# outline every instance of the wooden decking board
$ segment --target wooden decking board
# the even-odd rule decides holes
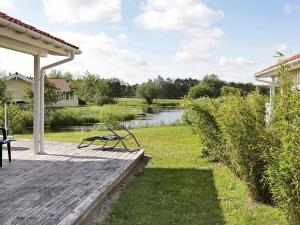
[[[65,198],[60,199],[60,202],[58,202],[59,204],[62,200],[64,204],[60,204],[66,207],[66,205],[71,204],[74,198],[81,200],[82,199],[87,195],[89,195],[91,191],[95,188],[95,184],[93,184],[93,180],[89,179],[86,184],[81,184],[80,180],[75,186],[70,188],[70,190],[65,191],[73,194],[69,195],[71,194],[67,194],[63,197]],[[109,173],[108,171],[104,171],[106,172],[100,177],[102,178],[101,180],[105,179],[105,178]],[[61,207],[60,210],[63,210],[64,208],[65,207]],[[40,220],[39,223],[42,223]],[[52,206],[55,207],[55,206],[56,205]],[[50,218],[51,217],[47,218],[50,219]],[[43,218],[45,218],[44,216]],[[57,218],[57,215],[56,216]]]
[[[75,185],[73,184],[67,183],[69,184],[65,185],[70,187],[66,189],[61,194],[60,196],[56,196],[46,205],[40,209],[39,208],[39,212],[35,212],[36,215],[32,216],[31,214],[32,217],[36,218],[38,213],[39,214],[44,213],[44,211],[47,211],[48,207],[50,210],[49,205],[49,203],[52,208],[58,207],[57,206],[58,203],[61,206],[63,206],[68,203],[68,197],[70,201],[71,199],[72,201],[75,197],[76,199],[76,188],[77,188],[81,189],[82,187],[80,184],[80,182],[84,179],[82,176],[81,180],[77,180],[75,181]],[[90,175],[88,174],[87,173],[85,177],[87,177]],[[61,201],[64,201],[62,205],[61,202]],[[53,204],[54,203],[56,204]],[[41,222],[40,223],[41,225]]]
[[[4,185],[0,184],[0,188],[5,188],[6,186],[7,188],[6,183],[10,183],[10,182],[9,178],[17,181],[18,183],[18,180],[22,180],[27,181],[28,178],[25,176],[29,176],[31,177],[36,171],[37,170],[45,169],[45,167],[49,167],[49,162],[44,160],[52,156],[46,155],[40,155],[38,156],[33,154],[26,157],[18,158],[18,162],[14,162],[14,159],[12,162],[13,165],[7,164],[11,166],[10,167],[6,169],[9,170],[8,172],[6,172],[10,175],[15,175],[13,176],[9,176],[7,180],[7,176],[3,177],[5,181],[4,180]],[[37,165],[36,168],[32,168],[31,162],[29,162],[25,161],[28,159],[35,160],[35,162],[37,162],[41,165]],[[71,148],[73,152],[74,150],[74,144],[68,145],[66,145],[66,150],[70,150]],[[10,171],[15,171],[20,172],[20,176],[16,178],[16,174],[9,174],[9,172]],[[30,173],[25,173],[23,172],[30,168]],[[59,158],[59,155],[58,157],[52,158],[50,159],[54,160]],[[24,163],[25,165],[25,169],[20,169],[24,167]],[[60,143],[61,147],[62,143]],[[47,149],[47,151],[49,150],[51,149]],[[65,149],[64,152],[65,154]],[[12,167],[14,168],[9,168]],[[12,170],[9,169],[14,169]]]
[[[55,182],[58,180],[60,182],[65,184],[65,186],[69,186],[72,187],[73,183],[64,183],[67,178],[68,180],[69,176],[64,176],[64,174],[54,173],[52,174],[54,175],[51,177],[46,177],[46,180],[47,181],[42,181],[39,183],[40,189],[44,189],[44,193],[46,188],[51,186],[54,193],[58,192],[54,188],[60,184]],[[39,202],[32,202],[31,200],[32,205],[35,205],[35,209],[39,207],[41,203],[49,201],[48,199],[42,199],[38,198]],[[63,172],[68,172],[66,173],[67,175],[69,171],[73,171],[74,168],[70,167],[69,162],[66,163],[66,167],[67,169]],[[51,194],[51,189],[49,194],[48,192],[47,195],[46,194],[45,198],[53,198],[53,194]],[[76,173],[73,174],[73,176],[77,176],[81,174],[82,171],[80,170],[76,170]],[[26,203],[21,205],[25,208],[23,210],[27,209],[28,207],[29,202]],[[20,191],[31,191],[31,189],[24,189]],[[53,180],[53,182],[52,183],[48,181],[47,180],[48,179]],[[78,183],[78,180],[73,179],[73,181]],[[16,217],[19,215],[15,213]],[[54,178],[56,179],[52,179],[52,177],[56,177]],[[45,178],[41,178],[41,179],[45,179]],[[6,214],[7,216],[7,212],[5,212]],[[14,218],[10,219],[13,220]],[[45,183],[46,185],[46,186],[44,185]],[[19,193],[16,194],[19,195]],[[64,169],[66,168],[61,168]],[[56,196],[59,197],[61,196]]]
[[[0,224],[73,224],[89,207],[89,203],[93,203],[93,198],[97,199],[97,195],[109,189],[109,185],[114,183],[140,156],[143,152],[141,151],[137,154],[125,152],[93,150],[94,146],[84,149],[78,150],[76,144],[57,142],[45,142],[45,149],[48,155],[33,155],[32,150],[33,142],[26,140],[21,140],[13,143],[13,147],[20,148],[22,147],[29,148],[29,150],[13,150],[13,163],[8,163],[5,151],[3,155],[5,159],[3,165],[0,169]]]

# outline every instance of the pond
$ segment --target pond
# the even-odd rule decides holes
[[[131,129],[135,128],[153,126],[168,125],[182,122],[182,116],[185,110],[185,109],[181,108],[171,107],[147,107],[138,109],[139,113],[139,118],[134,120],[122,122],[122,124]],[[45,127],[45,132],[58,132],[73,131],[94,130],[102,124],[88,124],[90,125],[76,126],[53,127]]]
[[[134,120],[128,121],[123,123],[126,127],[133,128],[143,127],[148,126],[153,126],[168,125],[181,122],[182,116],[185,110],[181,108],[152,108],[150,107],[145,110],[142,112],[147,113],[145,117]]]

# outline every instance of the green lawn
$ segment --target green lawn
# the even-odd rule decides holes
[[[261,204],[254,203],[249,196],[246,186],[239,180],[223,165],[200,157],[199,148],[200,144],[198,138],[191,133],[188,127],[184,126],[176,126],[172,127],[145,128],[133,130],[144,148],[146,155],[151,158],[143,172],[139,173],[133,183],[131,183],[123,193],[119,201],[114,207],[112,213],[105,222],[106,225],[135,225],[139,224],[144,225],[209,225],[213,224],[242,225],[282,225],[287,224],[281,212],[275,208]],[[82,133],[78,132],[72,132],[68,133],[62,133],[46,134],[47,140],[53,140],[73,142],[78,142],[85,136],[95,135],[97,132]],[[26,134],[21,137],[31,137]]]

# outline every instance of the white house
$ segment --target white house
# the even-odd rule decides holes
[[[72,93],[68,82],[64,79],[48,79],[50,83],[52,83],[56,89],[56,91],[58,95],[58,101],[55,103],[50,106],[52,107],[75,107],[79,106],[79,101],[76,95],[73,94],[75,93]]]
[[[279,82],[278,73],[279,67],[278,63],[268,67],[255,74],[255,76],[256,80],[262,82],[266,83],[270,85],[270,102],[266,105],[267,111],[267,119],[271,115],[274,105],[275,90],[276,84],[277,86]],[[299,84],[300,86],[300,54],[297,54],[284,60],[283,63],[287,65],[289,65],[291,73],[294,77],[294,84],[298,86]]]

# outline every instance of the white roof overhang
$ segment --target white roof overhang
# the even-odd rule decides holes
[[[0,18],[0,47],[1,47],[33,55],[38,55],[46,58],[47,54],[61,56],[66,56],[70,57],[72,52],[75,54],[81,54],[81,50],[68,45],[37,32],[8,20]]]
[[[274,77],[278,76],[278,71],[280,66],[278,65],[266,70],[256,73],[255,76],[257,78],[263,78]],[[285,63],[285,65],[289,65],[291,70],[291,71],[296,70],[300,68],[300,58],[299,58],[292,61]]]

